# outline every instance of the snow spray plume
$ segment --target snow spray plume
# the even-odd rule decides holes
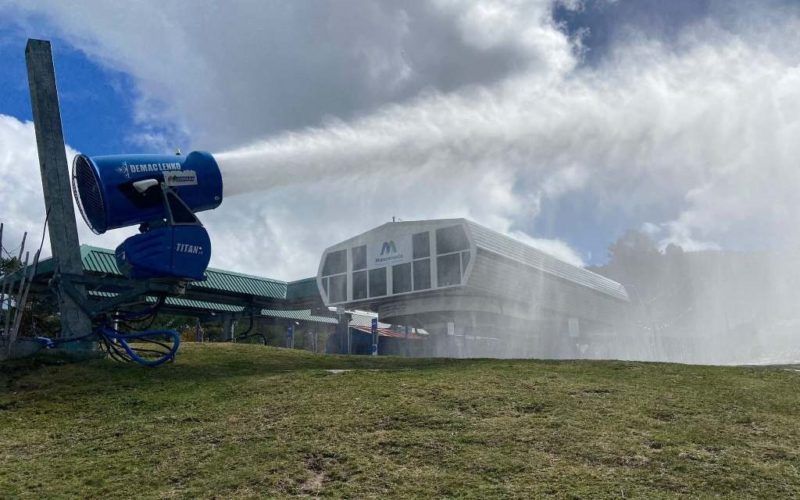
[[[327,179],[430,175],[440,179],[453,179],[466,172],[492,168],[512,173],[517,183],[552,199],[576,191],[618,213],[655,213],[657,205],[674,204],[673,217],[645,225],[663,248],[671,242],[687,250],[715,250],[724,246],[738,248],[791,247],[798,244],[798,231],[785,222],[800,220],[800,205],[796,197],[800,176],[796,163],[800,151],[800,77],[796,58],[750,42],[744,36],[721,32],[678,53],[653,42],[640,44],[599,67],[554,73],[526,72],[487,88],[476,88],[450,94],[426,94],[410,104],[390,107],[360,119],[287,134],[217,155],[226,181],[226,196]],[[687,338],[710,335],[703,327],[714,328],[721,347],[725,342],[719,325],[730,304],[718,281],[701,285],[708,311],[695,316],[701,324],[683,325],[680,334]],[[657,351],[642,358],[724,362],[734,360],[721,350],[711,354],[706,347],[705,354],[681,356]],[[739,318],[762,336],[766,334],[753,310],[748,319]],[[789,44],[799,46],[797,32],[783,31]],[[696,264],[696,272],[715,280],[715,272]],[[619,349],[608,348],[603,356],[625,357]],[[769,256],[763,266],[774,269]],[[779,285],[768,281],[761,285],[774,288]],[[713,308],[709,305],[721,301],[727,305]]]

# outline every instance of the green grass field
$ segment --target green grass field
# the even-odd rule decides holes
[[[777,368],[724,368],[645,363],[478,360],[436,360],[324,356],[252,345],[184,345],[175,364],[152,370],[103,360],[63,365],[50,360],[20,361],[0,367],[0,497],[266,497],[297,495],[347,497],[483,497],[494,496],[623,497],[726,496],[776,498],[800,495],[800,372]]]

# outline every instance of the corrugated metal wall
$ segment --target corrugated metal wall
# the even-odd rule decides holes
[[[582,268],[564,262],[528,245],[467,220],[467,227],[477,247],[543,271],[554,276],[600,292],[608,294],[622,300],[628,300],[627,293],[622,285],[614,281]]]
[[[619,320],[622,301],[584,286],[579,285],[479,248],[474,266],[467,283],[468,287],[512,300],[530,304],[569,316],[608,324],[612,324]]]

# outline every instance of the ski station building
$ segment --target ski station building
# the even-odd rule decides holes
[[[328,306],[346,310],[362,310],[376,312],[381,322],[412,327],[427,332],[427,342],[419,355],[527,357],[574,357],[609,336],[622,334],[625,329],[629,300],[627,292],[621,284],[582,268],[564,262],[530,246],[465,219],[444,219],[388,223],[329,247],[322,256],[316,279],[322,301]]]

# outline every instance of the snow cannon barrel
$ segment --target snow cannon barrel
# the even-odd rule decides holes
[[[161,189],[150,189],[163,185],[173,191],[192,213],[218,208],[223,198],[223,185],[221,173],[216,161],[210,153],[196,151],[185,156],[175,155],[116,155],[91,157],[79,154],[74,159],[72,177],[74,195],[87,225],[97,234],[104,234],[107,230],[168,219],[168,205],[164,203],[164,195]]]

